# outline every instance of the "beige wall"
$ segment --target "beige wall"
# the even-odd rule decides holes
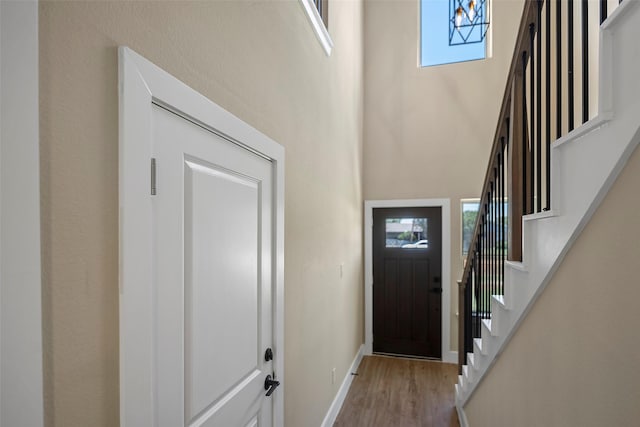
[[[137,2],[40,2],[40,55],[43,291],[46,423],[47,427],[118,426],[118,144],[117,45],[127,45],[286,147],[286,280],[285,413],[287,427],[319,426],[363,338],[362,305],[362,3],[357,1],[333,1],[330,8],[330,29],[336,48],[327,59],[298,1]],[[337,367],[337,384],[331,385],[331,368]],[[339,264],[344,262],[344,279],[339,278]]]
[[[451,349],[457,349],[457,281],[462,275],[460,240],[460,199],[480,196],[505,85],[523,5],[522,0],[494,0],[493,5],[492,27],[493,35],[493,57],[486,60],[422,68],[418,67],[418,24],[419,2],[415,0],[365,0],[365,104],[364,199],[451,198],[451,305]]]
[[[472,427],[493,426],[547,426],[551,427],[578,426],[588,427],[637,425],[640,418],[640,372],[638,365],[640,350],[637,327],[640,323],[640,284],[637,267],[640,250],[640,224],[638,220],[640,197],[637,187],[640,180],[640,150],[636,149],[625,169],[577,241],[503,353],[478,388],[465,408],[469,423]]]

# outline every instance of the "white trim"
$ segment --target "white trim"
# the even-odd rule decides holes
[[[443,351],[442,360],[442,362],[447,363],[458,364],[458,351],[448,350],[450,351]],[[457,312],[456,314],[456,318],[458,316]]]
[[[0,180],[0,323],[1,327],[0,350],[0,426],[43,426],[43,420],[41,291],[39,154],[38,31],[38,1],[0,1]]]
[[[468,420],[466,414],[462,405],[456,402],[456,409],[458,417],[460,427],[468,427],[469,425]]]
[[[152,102],[157,103],[212,131],[230,141],[241,145],[269,159],[274,167],[274,197],[275,251],[274,282],[275,286],[274,305],[274,352],[275,372],[283,385],[274,393],[274,426],[279,427],[284,425],[284,325],[284,148],[275,142],[128,48],[119,47],[120,139],[119,147],[120,261],[120,419],[122,427],[141,427],[154,425],[153,375],[151,367],[153,326],[152,321],[151,256],[152,250],[150,181],[148,165],[151,157],[151,118]]]
[[[634,1],[625,2],[623,1],[617,5],[613,11],[609,15],[606,20],[602,23],[600,27],[601,31],[604,30],[608,30],[615,25],[619,24],[618,20],[627,15],[631,11],[625,9],[629,8],[634,7],[640,2]]]
[[[333,46],[333,42],[329,33],[315,5],[312,0],[299,0],[311,24],[313,29],[327,56],[330,56]]]
[[[351,365],[346,373],[343,381],[320,427],[331,427],[333,426],[346,398],[350,387],[353,381],[353,377],[352,373],[356,372],[361,362],[364,355],[364,344],[362,344],[359,349]]]
[[[595,117],[576,128],[567,134],[559,138],[552,143],[552,148],[557,148],[570,141],[575,143],[575,141],[581,137],[606,125],[613,118],[612,111],[605,111],[600,113]]]
[[[365,240],[364,244],[365,254],[365,355],[371,355],[373,338],[372,326],[373,322],[373,309],[372,286],[373,282],[372,249],[373,208],[424,207],[441,207],[442,223],[442,282],[443,288],[441,306],[442,319],[441,324],[441,336],[442,342],[441,349],[443,362],[452,363],[457,363],[457,352],[450,351],[450,339],[451,286],[451,232],[450,199],[418,199],[396,200],[366,200],[364,210]]]
[[[531,221],[543,219],[550,218],[557,216],[556,212],[552,210],[547,210],[549,211],[544,211],[531,214],[523,215],[522,218],[523,221]]]

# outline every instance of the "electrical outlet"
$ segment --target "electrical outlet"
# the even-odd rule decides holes
[[[331,384],[335,384],[336,378],[336,368],[333,368],[331,372]]]

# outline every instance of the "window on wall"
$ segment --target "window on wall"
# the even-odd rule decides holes
[[[451,38],[450,29],[450,9],[455,9],[455,0],[420,0],[420,63],[422,67],[485,59],[487,48],[487,37],[483,37],[481,41],[473,43],[460,43],[455,37]],[[472,31],[482,31],[481,27]],[[489,11],[483,11],[486,15]]]
[[[329,0],[299,0],[303,8],[320,43],[328,56],[330,55],[333,47],[333,43],[328,30],[328,22]]]
[[[329,29],[328,28],[328,0],[313,0],[314,3],[324,24],[325,28]]]

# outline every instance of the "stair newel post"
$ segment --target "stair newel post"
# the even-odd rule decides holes
[[[510,150],[508,150],[507,167],[508,226],[508,248],[507,259],[513,261],[522,261],[522,223],[523,207],[521,201],[525,200],[522,193],[523,187],[523,180],[522,167],[524,157],[522,139],[524,127],[524,112],[522,106],[525,100],[521,89],[524,69],[517,66],[511,85],[510,122],[508,139],[510,143]]]

